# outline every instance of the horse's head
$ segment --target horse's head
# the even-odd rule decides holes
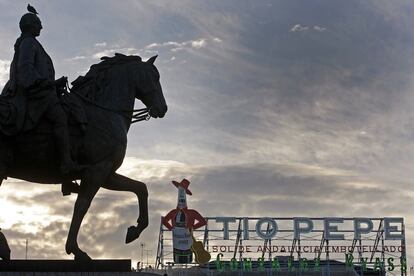
[[[154,64],[154,62],[157,56],[153,56],[147,61],[141,64],[142,68],[139,71],[138,82],[136,86],[136,90],[135,97],[143,102],[148,109],[151,117],[158,118],[163,118],[167,111],[167,107],[165,99],[162,90],[160,82],[160,75],[157,69]]]
[[[160,83],[160,75],[154,64],[157,55],[145,62],[138,56],[128,56],[116,53],[114,57],[101,57],[102,62],[92,66],[85,76],[81,76],[72,83],[73,87],[72,89],[76,94],[81,95],[83,99],[93,102],[95,106],[114,111],[129,111],[132,113],[134,105],[134,98],[138,99],[143,102],[149,111],[150,116],[156,118],[160,118],[164,117],[167,111],[167,107]]]

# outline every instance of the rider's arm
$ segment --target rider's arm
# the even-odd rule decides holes
[[[18,62],[17,73],[17,80],[19,85],[26,89],[33,87],[45,80],[41,78],[35,67],[36,49],[36,43],[35,39],[31,37],[26,37],[28,38],[23,39],[20,45],[19,50]]]

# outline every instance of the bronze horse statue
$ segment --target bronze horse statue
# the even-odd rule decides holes
[[[61,175],[57,162],[58,156],[52,135],[52,129],[49,123],[42,120],[37,128],[27,132],[21,133],[16,137],[1,137],[2,148],[8,148],[10,156],[6,172],[7,176],[28,181],[47,184],[59,184],[69,181],[80,180],[72,219],[65,248],[68,254],[73,254],[76,260],[90,260],[89,255],[80,249],[77,240],[80,227],[83,219],[88,210],[93,199],[100,187],[116,191],[128,191],[133,193],[137,196],[139,205],[139,216],[137,220],[137,224],[128,228],[126,239],[126,243],[131,242],[139,237],[140,233],[148,226],[148,206],[147,202],[148,194],[146,184],[116,173],[116,171],[121,165],[125,156],[127,144],[127,134],[134,116],[134,107],[135,99],[139,100],[147,107],[148,115],[154,118],[162,118],[167,111],[167,107],[159,80],[159,73],[154,64],[156,56],[145,62],[138,56],[128,56],[117,54],[112,58],[105,57],[100,63],[93,65],[84,77],[80,77],[72,83],[72,91],[62,97],[69,107],[74,102],[79,103],[77,108],[68,108],[74,113],[83,111],[87,120],[86,127],[80,128],[80,124],[70,124],[71,150],[73,159],[81,165],[84,170],[67,175]],[[73,114],[70,118],[80,114]]]

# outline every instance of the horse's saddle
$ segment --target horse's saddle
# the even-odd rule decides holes
[[[0,163],[10,164],[11,160],[18,156],[31,156],[30,161],[34,158],[41,160],[46,160],[55,154],[55,148],[50,145],[54,145],[53,127],[52,123],[42,117],[34,128],[28,129],[24,129],[24,123],[21,118],[16,102],[16,98],[12,99],[0,96]],[[60,102],[67,115],[69,132],[72,137],[76,140],[76,136],[83,136],[88,122],[86,113],[80,99],[76,95],[67,94],[60,97]]]
[[[43,132],[52,132],[53,130],[50,124],[45,124],[43,119],[33,128],[28,129],[25,125],[25,101],[23,96],[16,95],[12,97],[4,96],[0,96],[0,133],[6,136],[14,136],[20,133],[37,129]],[[80,99],[74,95],[69,93],[67,93],[60,97],[60,103],[67,115],[68,123],[69,125],[76,126],[80,129],[84,130],[88,122],[86,113]]]

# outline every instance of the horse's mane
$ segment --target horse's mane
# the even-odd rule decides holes
[[[85,76],[80,76],[70,84],[72,84],[72,89],[78,89],[80,88],[90,81],[95,79],[103,72],[109,69],[114,67],[115,65],[119,65],[126,64],[132,62],[142,62],[141,56],[131,55],[129,56],[118,53],[114,53],[116,54],[112,57],[106,57],[108,56],[101,57],[101,62],[98,63],[91,66]]]
[[[114,74],[121,75],[125,75],[118,65],[125,65],[131,63],[141,64],[142,62],[141,57],[133,55],[127,56],[119,53],[115,53],[114,57],[102,57],[100,62],[91,66],[88,72],[83,76],[79,76],[76,80],[72,82],[72,91],[76,91],[77,94],[80,94],[92,101],[98,101],[98,97],[105,101],[105,99],[111,101],[106,97],[113,97],[113,95],[108,95],[104,92],[108,89],[108,80],[113,78]],[[110,70],[110,69],[118,68],[118,70]],[[126,83],[122,83],[122,85],[127,85]]]

